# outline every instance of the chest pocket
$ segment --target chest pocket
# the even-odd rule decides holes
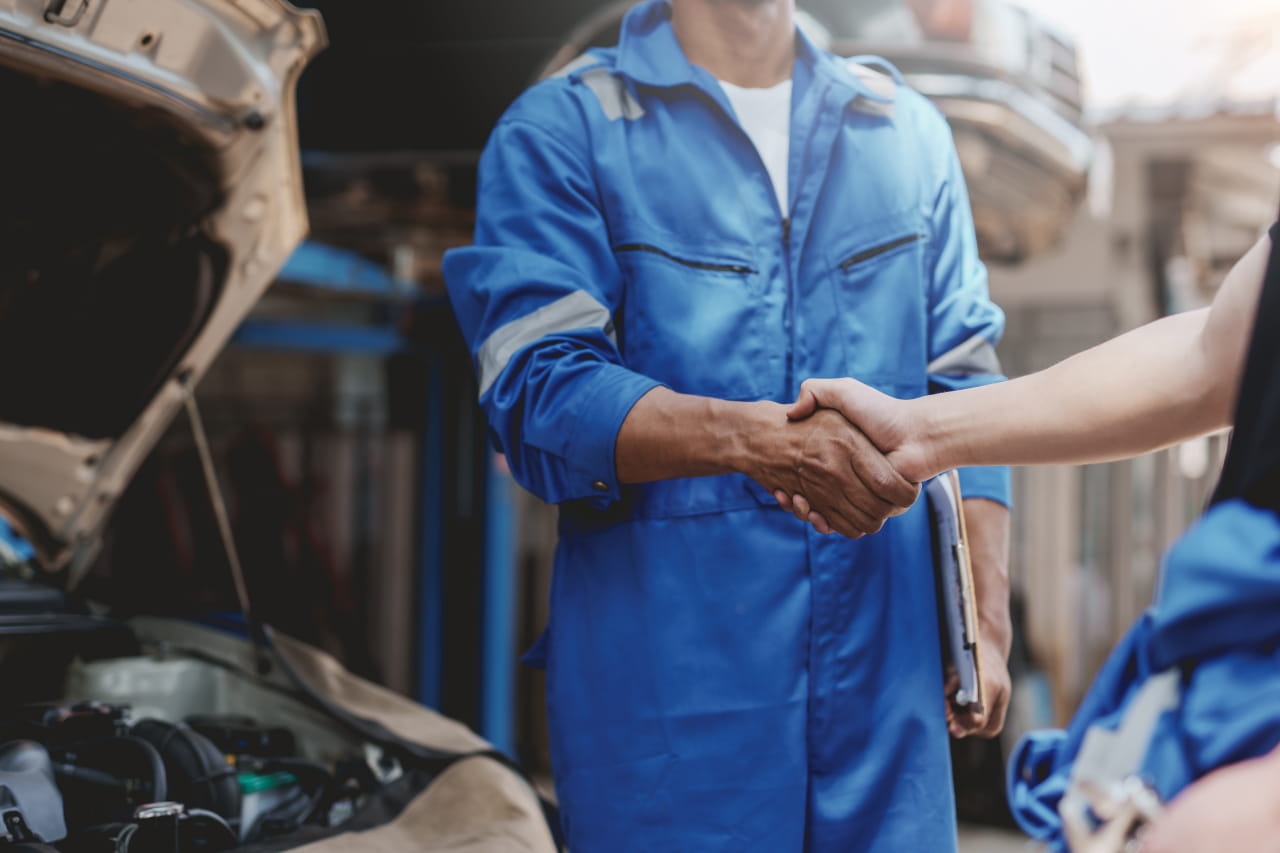
[[[765,341],[768,308],[762,273],[752,251],[746,246],[725,251],[701,247],[695,250],[665,242],[622,241],[613,247],[625,284],[620,343],[627,366],[680,392],[736,400],[757,400],[765,386],[765,376],[780,370],[785,354],[780,334],[770,348]]]
[[[923,227],[904,220],[889,228],[879,227],[876,234],[851,240],[827,256],[832,286],[840,316],[838,326],[845,353],[845,368],[850,375],[898,396],[922,393],[926,382],[928,318],[927,280],[925,270],[925,249],[927,240]]]

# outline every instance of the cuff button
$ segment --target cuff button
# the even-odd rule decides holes
[[[595,490],[599,492],[606,492],[609,490],[609,486],[603,481],[595,481],[592,485]]]

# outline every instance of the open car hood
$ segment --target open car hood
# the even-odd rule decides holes
[[[278,0],[0,0],[0,80],[9,119],[0,143],[0,460],[0,510],[34,546],[41,566],[52,573],[85,565],[118,496],[216,355],[307,230],[293,94],[301,70],[326,43],[321,17]]]

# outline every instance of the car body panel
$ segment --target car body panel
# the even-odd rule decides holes
[[[34,423],[0,422],[0,508],[36,549],[39,564],[52,572],[72,567],[71,582],[95,549],[98,535],[115,501],[180,407],[184,399],[305,234],[307,225],[299,162],[294,99],[297,76],[327,41],[319,14],[269,0],[0,0],[0,66],[55,84],[66,84],[99,94],[148,119],[159,114],[207,148],[208,180],[217,182],[219,203],[192,226],[224,254],[215,299],[173,359],[170,372],[117,434],[88,437]],[[93,145],[93,127],[85,127],[85,145]]]

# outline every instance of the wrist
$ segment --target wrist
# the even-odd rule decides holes
[[[718,462],[726,471],[751,475],[770,451],[776,450],[777,435],[779,430],[787,425],[786,406],[766,401],[745,403],[739,402],[715,401],[712,418],[722,425],[722,440],[718,442],[719,450]]]
[[[915,482],[922,483],[955,466],[947,463],[945,441],[946,433],[938,424],[938,415],[935,397],[927,396],[915,399],[903,401],[902,427],[904,432],[898,451],[894,456],[894,462],[904,476]]]
[[[1011,652],[1013,635],[1011,623],[1006,612],[1003,618],[986,618],[980,614],[978,621],[979,625],[979,636],[987,647],[999,652],[1002,660],[1007,660]]]
[[[916,425],[914,437],[923,466],[931,477],[946,471],[963,467],[984,464],[982,460],[974,459],[973,449],[966,444],[963,437],[972,425],[972,418],[964,412],[962,407],[958,407],[955,392],[946,392],[930,395],[911,401],[915,409],[913,413]]]

